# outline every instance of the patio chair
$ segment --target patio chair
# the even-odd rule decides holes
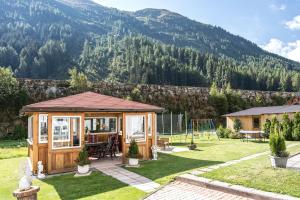
[[[163,150],[167,150],[165,149],[170,147],[169,144],[169,138],[159,138],[158,136],[157,143],[158,146],[163,148]]]

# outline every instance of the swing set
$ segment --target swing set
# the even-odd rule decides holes
[[[208,140],[209,140],[211,135],[217,135],[218,139],[220,140],[219,136],[216,134],[216,130],[214,122],[212,119],[192,119],[190,120],[189,129],[192,130],[188,132],[187,131],[185,140],[187,140],[189,133],[192,134],[192,139],[193,141],[195,137],[201,138],[201,136],[203,137],[207,136]]]

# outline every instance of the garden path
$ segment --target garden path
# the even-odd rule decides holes
[[[137,174],[129,171],[121,167],[120,166],[122,162],[116,159],[114,160],[104,160],[96,162],[92,162],[91,167],[92,167],[98,170],[107,175],[111,176],[116,179],[131,186],[148,193],[154,191],[161,186],[157,183],[147,178]]]

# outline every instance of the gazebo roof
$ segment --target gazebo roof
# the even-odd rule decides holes
[[[86,92],[78,94],[45,101],[24,106],[21,110],[21,113],[30,112],[144,112],[142,111],[149,112],[163,112],[164,108],[147,104],[137,102],[100,94],[92,92]]]

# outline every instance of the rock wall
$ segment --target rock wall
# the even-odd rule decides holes
[[[208,101],[209,93],[209,88],[201,87],[184,87],[180,86],[158,85],[128,84],[124,84],[103,82],[98,82],[93,84],[90,90],[96,92],[117,97],[126,98],[130,98],[130,99],[163,107],[174,112],[179,112],[188,111],[191,116],[200,118],[203,117],[209,117],[214,115],[214,108],[210,106]],[[19,79],[20,87],[23,87],[29,95],[29,103],[32,103],[78,93],[79,92],[72,89],[67,81],[55,80],[43,80],[23,79]],[[288,99],[294,95],[294,93],[284,92],[264,91],[234,90],[241,94],[242,98],[248,101],[254,100],[258,97],[264,98],[267,102],[271,102],[273,96],[279,96]],[[14,118],[14,123],[10,123],[5,120],[0,121],[0,132],[5,130],[10,133],[15,123],[20,118],[14,114],[10,119]]]

